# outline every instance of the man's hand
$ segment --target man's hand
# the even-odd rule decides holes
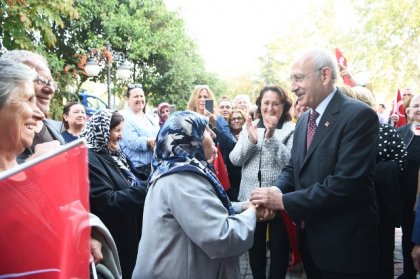
[[[250,200],[256,207],[261,206],[274,210],[284,210],[284,207],[282,198],[283,194],[282,193],[277,187],[274,186],[270,187],[257,188],[251,193],[251,197]]]
[[[53,141],[41,143],[36,145],[34,150],[34,154],[33,154],[26,160],[30,160],[38,157],[44,154],[48,153],[57,148],[60,146],[60,142],[56,140],[53,140]]]
[[[412,250],[411,254],[413,261],[414,266],[417,271],[420,271],[420,245],[415,245]]]
[[[93,238],[91,238],[90,241],[90,245],[91,255],[90,260],[92,263],[92,259],[95,263],[96,264],[103,260],[103,255],[101,250],[102,248],[102,244],[97,240]]]

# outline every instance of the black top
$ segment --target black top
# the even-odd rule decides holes
[[[130,278],[135,266],[139,243],[141,235],[143,210],[146,193],[146,189],[145,185],[140,186],[134,185],[127,179],[121,171],[112,157],[107,152],[95,152],[89,149],[89,168],[90,190],[90,198],[91,212],[99,217],[111,233],[115,241],[118,251],[122,270],[123,278]]]
[[[78,139],[79,137],[80,136],[76,136],[70,133],[67,130],[61,133],[61,134],[63,137],[66,143],[68,143]]]

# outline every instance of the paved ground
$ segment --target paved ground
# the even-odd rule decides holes
[[[402,273],[402,262],[401,239],[401,229],[397,228],[395,232],[396,234],[395,241],[394,264],[394,270],[395,278]],[[241,256],[240,262],[241,266],[241,278],[246,279],[251,279],[253,278],[251,270],[248,261],[248,257],[247,252]],[[289,279],[306,279],[306,276],[301,265],[299,264],[290,272],[288,274],[286,278]],[[417,278],[420,279],[420,275],[418,275]]]

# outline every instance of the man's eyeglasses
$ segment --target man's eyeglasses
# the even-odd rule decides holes
[[[44,87],[48,86],[53,88],[55,90],[59,89],[58,88],[57,84],[52,80],[45,77],[39,76],[38,76],[32,81],[35,83],[43,87]]]
[[[294,82],[299,83],[306,79],[307,78],[309,78],[315,74],[322,70],[323,69],[320,69],[318,70],[306,75],[301,74],[290,76],[288,80],[290,81],[288,82]]]
[[[133,84],[128,84],[127,86],[129,90],[136,88],[143,88],[142,85],[143,84],[137,83]]]

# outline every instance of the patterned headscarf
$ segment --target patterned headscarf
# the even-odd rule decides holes
[[[222,186],[213,172],[207,167],[207,163],[199,161],[196,156],[204,153],[201,142],[205,131],[209,121],[204,117],[192,111],[175,112],[164,124],[157,137],[157,142],[156,147],[152,161],[153,171],[150,177],[149,188],[161,177],[172,173],[188,171],[193,172],[207,179],[216,191],[218,197],[229,212],[230,216],[234,214],[231,204]]]
[[[96,152],[104,151],[116,157],[126,164],[126,157],[119,148],[115,151],[111,152],[108,149],[108,144],[110,137],[110,130],[111,120],[112,116],[115,111],[107,109],[100,109],[91,116],[87,122],[81,136],[85,138],[87,142],[89,149],[92,149]]]
[[[168,108],[170,107],[169,103],[163,102],[164,103],[160,103],[157,108],[157,113],[159,117],[159,124],[161,127],[164,123],[166,121],[162,118],[161,111],[164,108]]]

